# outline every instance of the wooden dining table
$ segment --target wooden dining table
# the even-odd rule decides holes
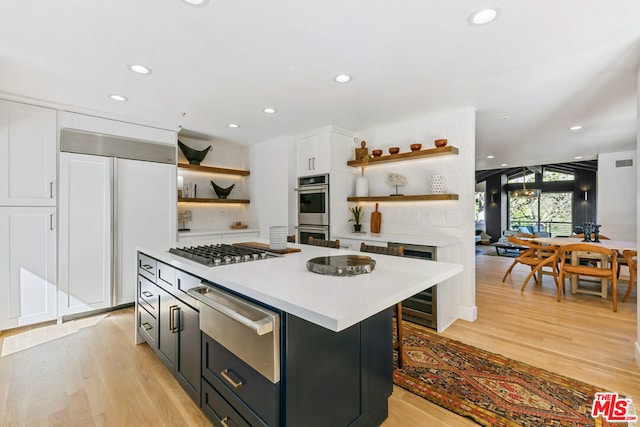
[[[634,241],[601,239],[599,242],[584,242],[582,238],[562,237],[534,237],[529,240],[542,244],[558,246],[559,247],[577,243],[587,243],[615,250],[622,256],[623,250],[636,250],[638,244]],[[578,288],[578,277],[575,275],[571,275],[571,289],[573,294],[580,292],[600,296],[607,299],[608,279],[602,279],[600,292]],[[579,254],[572,251],[571,258],[571,265],[578,265],[580,258],[584,258],[584,254]],[[606,256],[594,256],[590,257],[598,259],[603,263],[609,262]]]

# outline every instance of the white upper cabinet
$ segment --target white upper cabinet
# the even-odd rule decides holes
[[[302,176],[329,173],[331,168],[330,159],[330,134],[328,133],[306,136],[296,140],[297,154],[297,175]]]
[[[296,169],[298,177],[304,176],[324,174],[339,170],[346,170],[345,163],[353,156],[355,144],[353,135],[350,132],[331,126],[314,131],[296,136]]]
[[[7,206],[56,206],[56,110],[8,101],[0,100],[0,205]]]

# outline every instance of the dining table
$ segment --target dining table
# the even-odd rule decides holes
[[[529,239],[540,244],[557,246],[560,247],[572,244],[581,243],[586,243],[603,247],[610,249],[616,250],[621,257],[624,250],[636,250],[637,246],[637,242],[633,241],[623,240],[601,239],[597,242],[593,241],[584,241],[582,237],[536,237]],[[578,277],[575,275],[571,275],[571,289],[573,294],[578,293],[597,295],[607,299],[608,281],[606,278],[601,279],[601,288],[599,292],[587,289],[581,289],[578,285]],[[608,263],[609,261],[606,256],[593,254],[590,257],[588,253],[583,253],[571,252],[571,264],[576,265],[584,258],[598,259],[603,263]]]

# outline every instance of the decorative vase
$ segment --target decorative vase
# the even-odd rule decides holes
[[[444,176],[442,175],[432,175],[432,194],[444,194]]]
[[[358,197],[366,197],[369,195],[368,184],[368,178],[364,176],[358,176],[356,182],[355,196]]]
[[[362,225],[360,224],[354,224],[354,231],[356,232],[360,232],[361,230]]]

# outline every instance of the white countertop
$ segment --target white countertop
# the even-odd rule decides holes
[[[459,244],[461,239],[449,236],[425,236],[387,233],[355,232],[347,232],[341,233],[339,232],[332,235],[332,239],[347,239],[372,241],[400,243],[422,245],[440,247],[444,247]]]
[[[316,247],[307,245],[289,244],[289,247],[300,247],[302,251],[285,255],[281,257],[238,264],[214,267],[208,267],[169,253],[168,248],[186,246],[178,242],[154,247],[138,247],[139,251],[177,268],[336,332],[343,330],[415,294],[462,272],[463,268],[461,264],[438,262],[401,257],[367,254],[376,260],[376,266],[372,273],[348,277],[327,276],[309,272],[305,262],[314,257],[362,253],[347,250]],[[221,242],[230,243],[247,241],[246,237],[222,239],[211,239],[211,243]],[[253,238],[249,240],[268,243],[268,240]]]

